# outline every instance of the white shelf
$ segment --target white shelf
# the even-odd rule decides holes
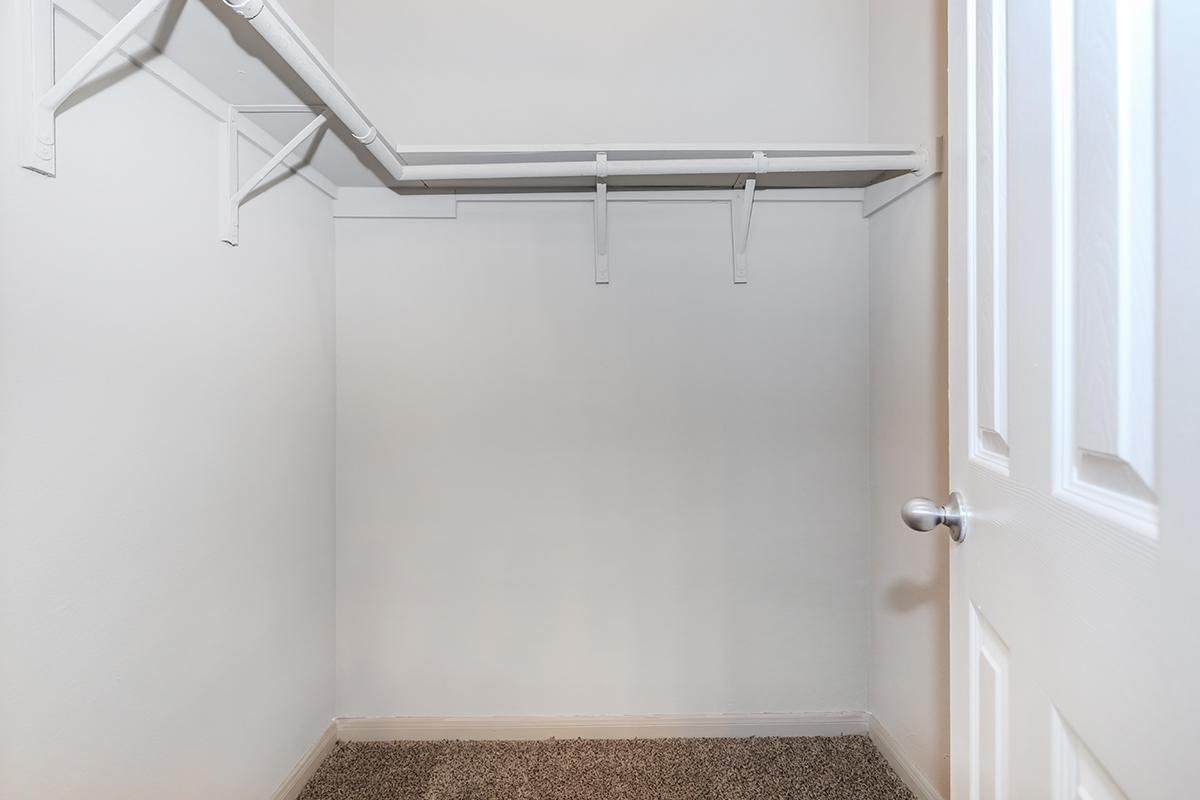
[[[606,154],[611,174],[606,180],[610,188],[741,188],[753,171],[741,171],[694,174],[688,172],[688,162],[694,160],[731,159],[750,159],[759,151],[769,159],[843,157],[906,156],[920,150],[920,146],[908,144],[847,144],[843,143],[799,144],[644,144],[594,143],[590,144],[442,146],[436,145],[398,145],[399,156],[406,165],[420,166],[440,164],[457,165],[574,162],[594,161],[599,153]],[[911,172],[907,170],[883,170],[867,167],[861,169],[766,173],[758,176],[758,188],[859,188]],[[426,186],[442,190],[556,189],[586,188],[596,185],[594,176],[551,178],[453,179],[397,183],[402,187]],[[618,174],[621,161],[658,161],[679,160],[680,172],[655,175],[622,176]]]
[[[136,30],[138,35],[119,48],[124,55],[151,63],[165,59],[186,74],[228,105],[259,107],[271,106],[322,105],[316,94],[238,14],[216,0],[172,0]],[[378,186],[388,176],[336,118],[313,148],[305,150],[307,163],[336,186]],[[103,33],[132,8],[137,0],[55,0],[59,18],[70,24],[79,24],[94,35]],[[306,118],[291,112],[255,112],[249,120],[280,143],[286,142],[313,117]],[[91,80],[96,81],[103,73],[98,71]],[[163,79],[175,85],[169,76]]]
[[[596,232],[596,282],[608,282],[607,213],[609,189],[733,190],[734,283],[747,282],[746,255],[756,192],[765,189],[862,189],[864,213],[872,213],[942,170],[941,141],[934,145],[853,143],[648,144],[610,143],[568,144],[413,145],[396,147],[376,128],[326,60],[276,0],[208,0],[23,0],[31,30],[26,43],[26,79],[34,125],[26,142],[23,164],[46,175],[55,175],[54,117],[68,96],[90,83],[118,80],[127,60],[149,71],[226,123],[227,195],[221,206],[221,238],[237,244],[239,204],[279,165],[289,166],[332,196],[342,187],[386,186],[407,193],[592,190]],[[58,52],[54,30],[60,17],[100,40],[76,53]],[[247,179],[241,176],[238,159],[239,144],[244,137],[271,155],[268,163]]]
[[[397,159],[384,167],[392,148],[380,149],[389,140],[374,128],[336,75],[276,0],[247,0],[249,20],[221,2],[173,0],[151,16],[120,49],[124,56],[148,65],[166,58],[179,71],[231,106],[256,108],[247,121],[270,137],[250,137],[258,143],[286,142],[309,120],[291,110],[272,113],[268,106],[330,108],[328,129],[303,148],[304,162],[335,186],[389,186],[408,191],[562,190],[595,187],[597,175],[548,176],[454,177],[404,179],[402,166],[443,166],[442,174],[464,165],[595,163],[598,154],[605,153],[611,171],[605,180],[609,188],[741,189],[755,169],[699,170],[696,162],[735,158],[747,163],[758,152],[768,159],[838,159],[833,168],[762,172],[756,176],[757,188],[862,188],[903,176],[911,183],[914,169],[881,169],[871,163],[874,157],[912,156],[922,145],[846,143],[627,144],[617,143],[560,144],[408,145],[395,147]],[[132,8],[135,0],[54,0],[59,13],[99,36]],[[678,171],[657,167],[654,174],[620,175],[621,162],[679,161]],[[340,107],[356,118],[353,124],[371,132],[373,154],[355,138],[336,114]],[[289,54],[286,62],[276,47]]]

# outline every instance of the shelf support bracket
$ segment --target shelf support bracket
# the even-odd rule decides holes
[[[328,123],[329,113],[326,109],[319,109],[316,116],[261,167],[258,171],[239,187],[239,144],[238,119],[240,112],[236,106],[230,106],[225,141],[225,157],[227,172],[227,180],[222,192],[221,204],[221,240],[236,247],[239,240],[239,209],[242,202],[261,184],[263,180],[309,138]],[[266,107],[257,107],[252,110],[267,111],[276,110]],[[281,107],[281,111],[295,110],[295,107]]]
[[[757,180],[757,176],[768,171],[769,161],[762,151],[755,151],[753,155],[755,163],[755,176],[747,179],[739,203],[734,203],[732,209],[733,217],[734,269],[733,284],[744,284],[748,282],[747,259],[746,255]]]
[[[56,143],[55,120],[56,112],[96,69],[124,43],[167,0],[141,0],[88,50],[85,54],[56,81],[55,68],[54,0],[25,0],[23,25],[24,63],[23,77],[26,96],[21,166],[49,177],[56,175]]]
[[[610,280],[608,257],[608,226],[607,185],[608,169],[606,152],[596,154],[596,173],[597,177],[596,194],[594,201],[595,268],[595,284],[608,284]]]
[[[921,148],[926,154],[926,164],[922,169],[865,187],[862,205],[864,218],[868,218],[880,210],[934,177],[943,173],[945,169],[945,139],[941,136],[937,136],[931,153],[928,148]]]

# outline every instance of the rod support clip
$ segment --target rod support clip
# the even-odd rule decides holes
[[[371,145],[378,137],[378,129],[374,126],[370,126],[366,132],[362,135],[352,134],[356,140],[365,145]]]
[[[607,179],[609,172],[606,152],[597,152],[596,157],[596,195],[594,201],[595,268],[595,284],[608,284],[610,280],[608,257]]]
[[[769,172],[770,164],[770,160],[763,151],[754,151],[753,156],[755,166],[754,171],[756,176]]]
[[[263,10],[264,4],[263,0],[241,0],[241,2],[231,2],[231,0],[222,0],[226,5],[247,20],[253,20]]]

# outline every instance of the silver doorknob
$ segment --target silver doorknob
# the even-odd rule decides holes
[[[901,510],[901,517],[907,526],[916,531],[930,531],[940,525],[945,525],[950,531],[951,539],[957,543],[963,542],[967,535],[968,511],[960,493],[953,491],[947,504],[942,506],[927,498],[913,498],[904,503]]]

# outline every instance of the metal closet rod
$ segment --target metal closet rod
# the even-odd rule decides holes
[[[222,0],[225,4],[245,18],[314,92],[322,103],[379,162],[395,179],[400,180],[404,167],[394,149],[369,121],[359,107],[350,97],[331,67],[285,11],[272,0]]]
[[[483,163],[412,165],[403,167],[403,179],[417,181],[443,180],[593,177],[722,174],[751,173],[755,174],[778,173],[861,171],[918,171],[926,167],[927,157],[921,150],[906,154],[768,157],[764,155],[727,158],[691,158],[628,160],[608,160],[511,163]]]
[[[331,67],[288,15],[274,0],[222,0],[225,4],[245,18],[307,84],[330,112],[365,146],[394,179],[402,181],[590,177],[704,174],[832,172],[841,171],[898,171],[919,172],[929,167],[928,153],[922,148],[904,153],[769,157],[761,153],[739,158],[689,158],[610,161],[601,156],[589,161],[404,165],[394,148],[369,121],[359,107],[350,97]]]

